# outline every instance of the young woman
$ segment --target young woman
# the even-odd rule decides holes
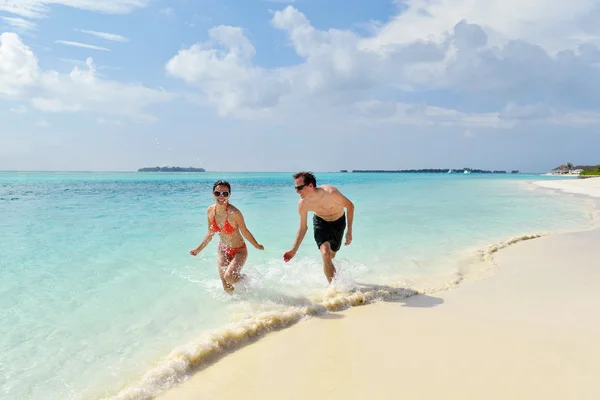
[[[194,257],[203,250],[212,239],[215,233],[219,233],[220,239],[218,246],[218,271],[225,291],[230,294],[234,291],[234,284],[246,276],[239,272],[247,260],[248,252],[243,236],[257,249],[264,250],[263,246],[258,243],[246,226],[241,211],[229,203],[231,187],[227,181],[219,180],[213,186],[213,195],[216,203],[207,208],[208,231],[200,245],[189,252]]]

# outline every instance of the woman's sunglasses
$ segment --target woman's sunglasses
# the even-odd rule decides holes
[[[227,197],[229,196],[229,192],[225,191],[224,192],[214,191],[214,196],[217,197],[221,196],[222,195],[223,197]]]

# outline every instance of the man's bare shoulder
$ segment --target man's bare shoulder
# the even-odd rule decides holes
[[[307,203],[304,198],[303,200],[301,197],[298,202],[298,211],[302,211],[307,208]]]
[[[326,192],[329,193],[335,193],[340,191],[334,186],[327,184],[323,184],[325,185],[318,186]]]

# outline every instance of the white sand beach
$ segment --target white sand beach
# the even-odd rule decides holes
[[[554,189],[569,193],[582,194],[600,198],[600,177],[591,177],[593,178],[581,179],[550,180],[544,181],[535,181],[534,183],[539,186],[551,189]]]
[[[495,254],[494,261],[500,272],[485,280],[462,285],[456,290],[414,296],[400,301],[361,306],[311,319],[284,330],[272,333],[201,370],[186,382],[160,396],[161,400],[210,399],[473,399],[600,399],[600,317],[600,230],[547,236],[511,245]],[[600,179],[535,182],[543,187],[600,197]]]

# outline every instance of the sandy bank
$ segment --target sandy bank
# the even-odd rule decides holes
[[[193,376],[189,381],[163,394],[161,400],[210,399],[398,399],[599,399],[600,353],[600,230],[543,237],[515,244],[497,253],[494,259],[500,272],[488,280],[462,286],[456,290],[412,297],[401,301],[376,304],[334,313],[298,324],[292,328],[270,334],[253,344],[239,350]],[[600,196],[600,179],[541,182],[566,191]]]
[[[560,190],[569,193],[582,194],[600,198],[600,178],[582,179],[574,179],[570,179],[558,180],[536,181],[533,182],[535,185],[546,188]]]

